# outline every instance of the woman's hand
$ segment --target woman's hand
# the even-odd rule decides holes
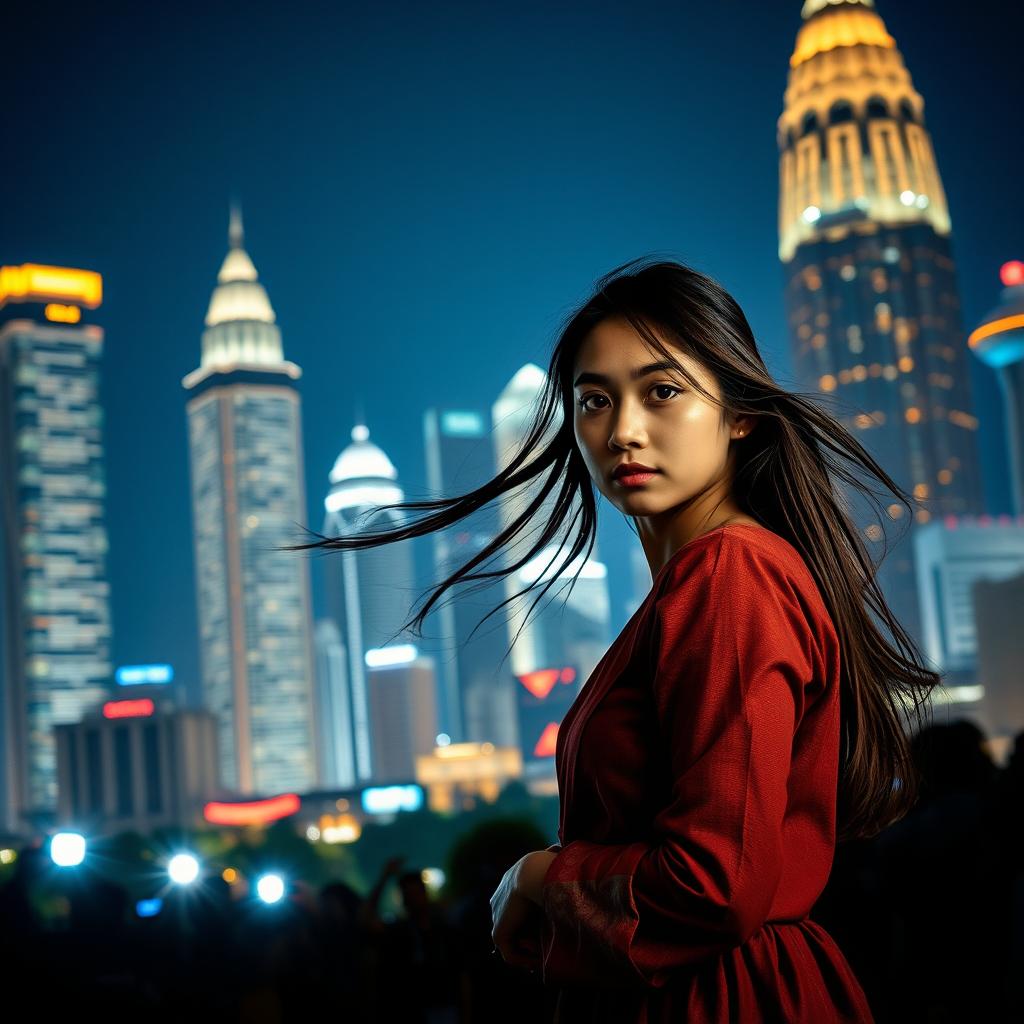
[[[540,900],[541,884],[548,865],[556,854],[545,851],[536,851],[524,856],[506,872],[490,900],[493,921],[492,938],[495,948],[504,960],[511,965],[534,970],[540,966],[540,927],[541,923]]]

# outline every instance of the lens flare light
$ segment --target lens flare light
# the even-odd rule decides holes
[[[257,894],[262,901],[269,905],[279,902],[284,896],[285,888],[284,881],[279,874],[270,873],[260,877],[257,883]]]
[[[60,832],[53,836],[50,843],[50,856],[55,865],[62,867],[72,867],[80,865],[84,859],[86,848],[86,840],[81,834],[72,832]]]
[[[175,884],[182,885],[188,885],[195,881],[199,873],[199,861],[190,853],[180,853],[171,858],[168,864],[168,875]]]

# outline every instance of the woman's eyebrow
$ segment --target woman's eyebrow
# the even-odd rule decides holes
[[[630,379],[638,380],[653,373],[666,370],[679,370],[675,363],[661,361],[636,368],[630,371]],[[604,375],[593,372],[583,372],[576,379],[573,386],[577,387],[583,384],[591,383],[604,385],[611,383],[611,379]]]

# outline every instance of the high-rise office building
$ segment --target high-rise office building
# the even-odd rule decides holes
[[[208,711],[175,707],[174,701],[156,696],[108,700],[85,715],[79,723],[60,724],[56,729],[58,776],[58,825],[87,832],[90,836],[112,835],[129,830],[145,834],[155,829],[176,827],[190,829],[203,826],[203,804],[219,796],[215,717]]]
[[[942,673],[947,686],[977,681],[977,639],[973,590],[979,581],[996,583],[1024,574],[1024,531],[1021,522],[1004,515],[997,520],[987,517],[950,517],[921,526],[915,538],[923,623],[923,651],[933,668]]]
[[[232,211],[229,248],[206,314],[201,366],[182,380],[190,395],[187,404],[203,702],[218,718],[221,783],[242,795],[310,789],[316,783],[317,745],[313,719],[313,670],[311,605],[308,561],[304,553],[275,550],[298,539],[296,525],[306,521],[300,400],[295,384],[300,368],[285,360],[275,314],[243,242],[241,215]]]
[[[338,744],[352,743],[355,757],[356,785],[376,777],[370,716],[369,679],[364,658],[368,650],[406,643],[410,637],[399,629],[410,615],[416,596],[412,546],[406,541],[358,550],[328,551],[324,561],[324,579],[328,613],[338,627],[346,651],[352,737],[338,738]],[[404,501],[395,467],[383,450],[369,439],[369,429],[362,422],[353,428],[350,443],[339,455],[329,475],[331,487],[325,501],[324,535],[334,537],[381,532],[402,523],[401,511],[390,508],[374,513],[374,506]]]
[[[433,659],[420,654],[413,644],[397,644],[387,648],[368,651],[365,658],[368,679],[369,711],[373,753],[373,779],[375,784],[412,782],[416,777],[417,758],[432,754],[437,744],[438,728],[436,682]]]
[[[921,638],[911,529],[936,517],[982,512],[982,495],[976,442],[977,420],[971,411],[968,366],[950,236],[950,217],[924,114],[924,100],[915,89],[897,46],[870,0],[806,0],[790,66],[783,113],[777,122],[780,157],[779,254],[785,268],[788,319],[800,387],[840,398],[840,416],[894,480],[920,502],[912,525],[871,522],[854,497],[854,514],[876,556],[882,552],[883,533],[891,542],[879,576],[891,608],[911,635]],[[891,503],[886,514],[894,520],[906,515],[903,505]]]
[[[494,714],[501,711],[501,692],[508,690],[512,672],[508,662],[501,664],[508,647],[508,635],[500,611],[483,621],[504,596],[502,589],[475,582],[470,587],[460,584],[443,596],[435,616],[446,647],[436,654],[442,699],[441,729],[454,743],[494,741]],[[448,497],[468,493],[493,478],[495,471],[489,412],[477,409],[433,408],[426,411],[424,421],[428,484],[432,496]],[[442,581],[486,547],[495,538],[497,517],[492,503],[449,528],[433,535],[433,584]],[[494,567],[482,562],[473,572],[485,571]]]
[[[3,502],[4,651],[0,720],[3,757],[0,766],[0,829],[28,833],[52,824],[57,804],[55,725],[75,721],[106,694],[111,675],[110,652],[111,634],[105,517],[105,484],[99,380],[104,331],[92,318],[102,299],[101,275],[85,270],[28,264],[0,268],[0,490]]]
[[[320,740],[320,787],[325,788],[354,788],[357,783],[352,721],[352,709],[347,652],[338,627],[333,619],[327,618],[316,621],[314,637],[317,679],[317,724]]]
[[[981,723],[997,745],[1002,741],[1008,753],[1013,750],[1017,736],[1024,728],[1024,689],[1020,684],[1022,673],[1022,646],[1020,642],[1020,608],[1024,606],[1024,571],[1000,580],[985,579],[977,581],[972,588],[976,638],[978,678],[983,681],[982,706],[984,714]],[[1017,517],[1017,530],[1024,528],[1024,519]]]

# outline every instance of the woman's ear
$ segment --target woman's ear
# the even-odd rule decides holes
[[[731,436],[735,439],[743,437],[752,432],[756,425],[756,419],[753,417],[740,417],[733,423]]]

